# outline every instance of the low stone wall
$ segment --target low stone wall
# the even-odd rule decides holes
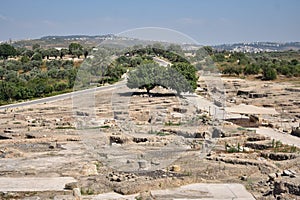
[[[274,189],[273,191],[274,195],[278,195],[282,193],[287,193],[300,196],[300,184],[292,182],[275,181],[274,185]]]
[[[262,157],[277,161],[288,160],[297,158],[298,155],[294,153],[266,153],[268,152],[264,153],[265,152],[261,153],[261,155]]]
[[[250,149],[264,150],[272,147],[272,144],[270,144],[266,142],[262,141],[264,142],[247,142],[245,143],[245,147],[252,148]]]

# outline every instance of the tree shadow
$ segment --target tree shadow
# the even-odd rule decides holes
[[[154,93],[150,92],[149,94],[146,92],[135,92],[131,95],[134,96],[138,96],[153,97],[173,97],[177,96],[176,94],[172,93]]]
[[[151,97],[174,97],[178,96],[177,94],[173,93],[151,93],[150,91],[149,95],[147,92],[122,92],[124,93],[119,93],[119,95],[125,97],[132,96],[136,96]]]
[[[122,93],[122,92],[117,94],[120,94],[118,95],[124,97],[128,97],[133,95],[133,92],[124,92]]]

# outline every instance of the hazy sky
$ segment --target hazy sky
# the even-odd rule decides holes
[[[218,44],[240,42],[265,41],[274,41],[278,42],[287,41],[300,41],[300,0],[0,0],[0,40],[16,39],[37,38],[49,35],[64,35],[79,34],[98,35],[110,33],[116,34],[129,29],[141,27],[160,27],[173,29],[184,33],[193,38],[201,44]]]

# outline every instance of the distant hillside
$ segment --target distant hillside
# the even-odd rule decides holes
[[[45,36],[40,38],[40,40],[65,40],[69,41],[76,40],[86,41],[91,40],[101,40],[111,38],[117,37],[112,34],[107,34],[105,35],[90,36],[88,35],[76,35],[60,36]]]
[[[136,45],[140,44],[140,40],[138,39],[131,38],[121,37],[111,34],[108,34],[104,35],[91,36],[87,35],[79,35],[57,36],[46,36],[42,37],[39,39],[33,39],[14,41],[11,44],[15,47],[20,47],[31,48],[34,44],[38,44],[43,48],[50,48],[54,47],[66,48],[68,47],[70,43],[74,42],[79,43],[84,46],[94,47],[98,46],[101,42],[108,40],[112,40],[117,39],[117,42],[113,41],[109,42],[110,47],[111,46],[124,46],[123,42],[126,42],[125,46],[132,45]],[[188,50],[198,49],[201,46],[197,45],[184,44],[182,47],[183,49]],[[143,40],[144,44],[152,44],[157,43],[157,41],[151,40]],[[165,42],[161,42],[161,44],[169,45],[169,43]]]
[[[108,35],[91,36],[85,35],[79,35],[59,36],[45,36],[38,39],[21,40],[12,42],[12,45],[16,47],[24,47],[28,48],[32,47],[33,44],[37,44],[41,45],[41,47],[45,48],[56,47],[60,47],[67,48],[70,43],[75,42],[79,43],[85,46],[95,46],[99,45],[102,41],[111,39],[115,37],[115,36],[111,34],[106,34]]]
[[[275,51],[279,51],[296,50],[300,50],[300,42],[288,42],[284,43],[268,42],[255,42],[251,43],[241,43],[229,44],[225,44],[213,46],[213,48],[221,51],[224,50],[240,52],[255,52],[268,51],[266,52]]]
[[[119,37],[112,34],[108,34],[104,35],[98,35],[94,36],[84,35],[79,35],[57,36],[45,36],[38,39],[33,39],[14,41],[12,43],[13,46],[18,47],[22,47],[31,48],[35,44],[39,44],[42,48],[46,48],[57,47],[67,48],[70,43],[75,42],[80,43],[81,45],[93,47],[98,45],[105,40],[109,40],[114,39]],[[284,43],[268,42],[254,42],[252,43],[244,43],[226,44],[211,46],[215,49],[220,51],[224,50],[240,52],[257,52],[268,51],[266,52],[275,51],[300,50],[300,42],[288,42]],[[190,45],[186,44],[184,49],[197,49],[201,46],[197,45]],[[149,41],[149,43],[155,43],[155,41]],[[132,40],[133,44],[136,40]],[[122,40],[122,37],[119,38]]]

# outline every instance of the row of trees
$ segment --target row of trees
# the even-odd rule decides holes
[[[52,60],[42,60],[43,56],[48,56],[44,54],[46,50],[39,47],[39,45],[34,45],[32,50],[24,50],[22,56],[17,57],[17,59],[12,59],[6,60],[6,58],[16,55],[15,53],[10,53],[5,56],[4,61],[0,62],[0,104],[6,103],[16,100],[26,99],[51,95],[55,92],[64,92],[74,88],[75,81],[78,71],[80,65],[81,67],[79,78],[83,78],[86,76],[93,78],[87,80],[88,87],[92,82],[100,84],[107,82],[111,83],[119,80],[121,76],[125,73],[127,69],[116,62],[111,63],[107,62],[104,66],[101,59],[110,57],[107,55],[101,55],[102,51],[100,51],[92,57],[85,59],[83,62],[79,61],[56,59]],[[85,50],[80,44],[72,43],[66,51],[69,54],[80,55]],[[11,49],[18,50],[9,45],[4,45]],[[48,53],[53,49],[47,49]],[[85,65],[89,65],[89,67],[85,69]],[[63,53],[63,49],[59,51]]]
[[[272,80],[276,79],[278,74],[280,75],[284,75],[288,77],[300,77],[300,64],[297,59],[297,55],[293,55],[291,51],[289,55],[284,52],[271,53],[249,54],[238,52],[233,53],[227,52],[215,52],[212,56],[213,60],[219,67],[219,68],[223,74],[236,75],[262,75],[262,80]]]
[[[140,48],[136,47],[132,50],[125,53],[126,56],[130,57],[137,57],[149,59],[150,58],[151,60],[153,56],[158,56],[163,57],[167,59],[171,62],[184,62],[189,63],[189,61],[183,57],[182,53],[183,51],[179,45],[171,45],[166,49],[163,47],[159,48],[159,45],[157,44],[153,44],[155,45],[150,45],[143,48],[143,47]],[[126,62],[126,58],[124,61],[124,58],[125,56],[121,56],[119,59]],[[177,53],[180,52],[181,54]]]
[[[13,57],[20,56],[24,57],[22,59],[26,61],[27,60],[37,60],[48,59],[53,56],[56,60],[59,56],[62,59],[64,56],[69,55],[80,58],[82,55],[86,58],[91,50],[93,48],[85,48],[81,45],[77,43],[71,43],[68,48],[63,48],[59,50],[55,48],[49,48],[45,49],[40,47],[40,45],[36,44],[35,43],[32,47],[32,51],[31,49],[21,48],[15,48],[11,45],[5,43],[0,45],[0,59],[6,59],[9,57]]]
[[[45,70],[50,70],[53,68],[59,69],[63,68],[64,69],[73,68],[75,64],[76,63],[71,60],[54,60],[40,61],[30,60],[26,62],[22,62],[22,60],[18,61],[19,60],[9,60],[5,62],[0,62],[0,69],[1,69],[5,71],[12,70],[17,72],[20,74],[26,73],[31,71],[32,69],[37,68],[42,68]]]

